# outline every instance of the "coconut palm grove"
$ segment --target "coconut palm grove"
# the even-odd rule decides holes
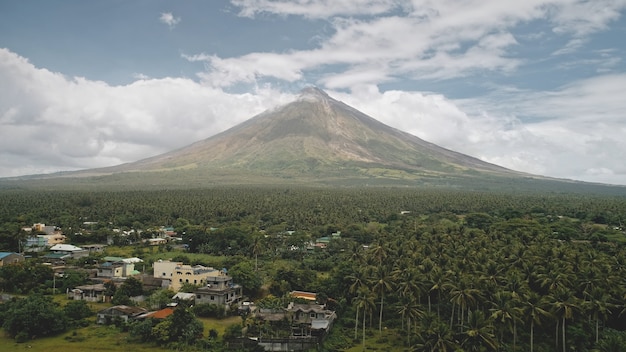
[[[155,259],[169,257],[195,264],[229,268],[234,280],[242,286],[249,302],[276,302],[279,306],[293,290],[316,292],[337,314],[336,323],[316,350],[329,351],[391,350],[401,351],[626,351],[626,236],[622,225],[626,214],[626,199],[622,196],[540,192],[490,192],[398,187],[344,188],[291,186],[232,187],[122,191],[110,190],[60,190],[4,188],[0,192],[0,252],[20,252],[18,245],[25,235],[21,229],[33,223],[56,224],[73,244],[109,243],[108,253],[123,252],[145,258],[147,271]],[[0,305],[0,320],[5,338],[35,343],[40,337],[71,333],[90,323],[89,316],[96,313],[74,313],[79,307],[66,308],[67,302],[51,304],[55,290],[86,279],[71,272],[79,272],[99,259],[98,254],[66,262],[68,275],[53,282],[40,258],[44,253],[29,253],[24,263],[0,267],[0,291],[13,297]],[[132,324],[118,327],[127,347],[145,345],[164,349],[221,351],[246,349],[229,344],[227,339],[238,338],[248,323],[244,316],[220,332],[200,330],[190,337],[181,330],[166,339],[141,339]],[[11,302],[37,297],[44,309],[64,317],[66,325],[54,326],[34,336],[20,334],[12,317],[24,307]],[[154,248],[143,242],[160,226],[171,227],[181,241]],[[192,309],[187,324],[198,329]],[[71,324],[76,314],[87,323]],[[135,230],[135,236],[123,236],[120,231]],[[315,245],[322,238],[329,238],[323,246]],[[146,290],[147,298],[159,292]]]

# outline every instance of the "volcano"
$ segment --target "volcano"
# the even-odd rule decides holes
[[[213,172],[245,173],[289,177],[310,177],[339,176],[343,173],[347,176],[377,177],[416,178],[427,176],[488,174],[507,176],[519,176],[523,174],[466,155],[443,148],[384,124],[369,116],[343,103],[332,98],[320,89],[312,87],[303,90],[296,100],[283,106],[269,110],[219,134],[174,151],[135,162],[109,168],[97,169],[98,173],[136,172],[201,169]]]
[[[266,111],[221,133],[179,149],[135,162],[110,167],[47,175],[41,178],[80,178],[83,184],[87,178],[111,185],[158,185],[199,186],[231,184],[279,184],[292,183],[303,184],[366,185],[443,185],[455,187],[490,188],[495,184],[509,186],[521,181],[550,179],[514,171],[441,147],[389,126],[333,98],[318,88],[310,87],[301,91],[300,95],[292,102]]]

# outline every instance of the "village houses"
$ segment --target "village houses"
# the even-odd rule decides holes
[[[25,227],[21,229],[30,235],[25,240],[23,251],[38,252],[58,244],[63,244],[67,238],[58,227],[41,223],[37,223],[30,227]]]

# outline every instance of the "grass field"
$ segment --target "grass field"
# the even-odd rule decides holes
[[[14,351],[51,352],[108,351],[168,351],[150,345],[130,344],[127,339],[128,335],[123,333],[113,326],[90,325],[90,326],[70,331],[54,337],[38,338],[22,343],[15,343],[14,339],[7,337],[3,332],[0,338],[0,351]]]
[[[395,351],[402,352],[411,350],[410,348],[396,346],[402,344],[400,339],[404,338],[394,330],[383,330],[382,335],[377,331],[369,331],[366,335],[365,347],[367,351],[379,351],[384,352]],[[359,331],[358,343],[354,346],[344,351],[347,352],[363,352],[363,346],[361,343],[361,331]]]
[[[218,332],[219,336],[222,336],[226,328],[227,327],[234,324],[241,324],[242,320],[240,316],[232,316],[234,317],[229,317],[221,319],[197,318],[204,324],[204,335],[207,336],[210,329],[214,329]]]

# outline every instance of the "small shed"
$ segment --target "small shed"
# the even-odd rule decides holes
[[[120,319],[126,322],[135,318],[147,312],[147,310],[139,307],[121,305],[110,307],[102,310],[97,313],[97,324],[108,324],[112,322],[117,319]]]
[[[4,266],[5,265],[15,264],[21,262],[25,260],[24,256],[20,254],[12,252],[0,252],[0,267]]]

